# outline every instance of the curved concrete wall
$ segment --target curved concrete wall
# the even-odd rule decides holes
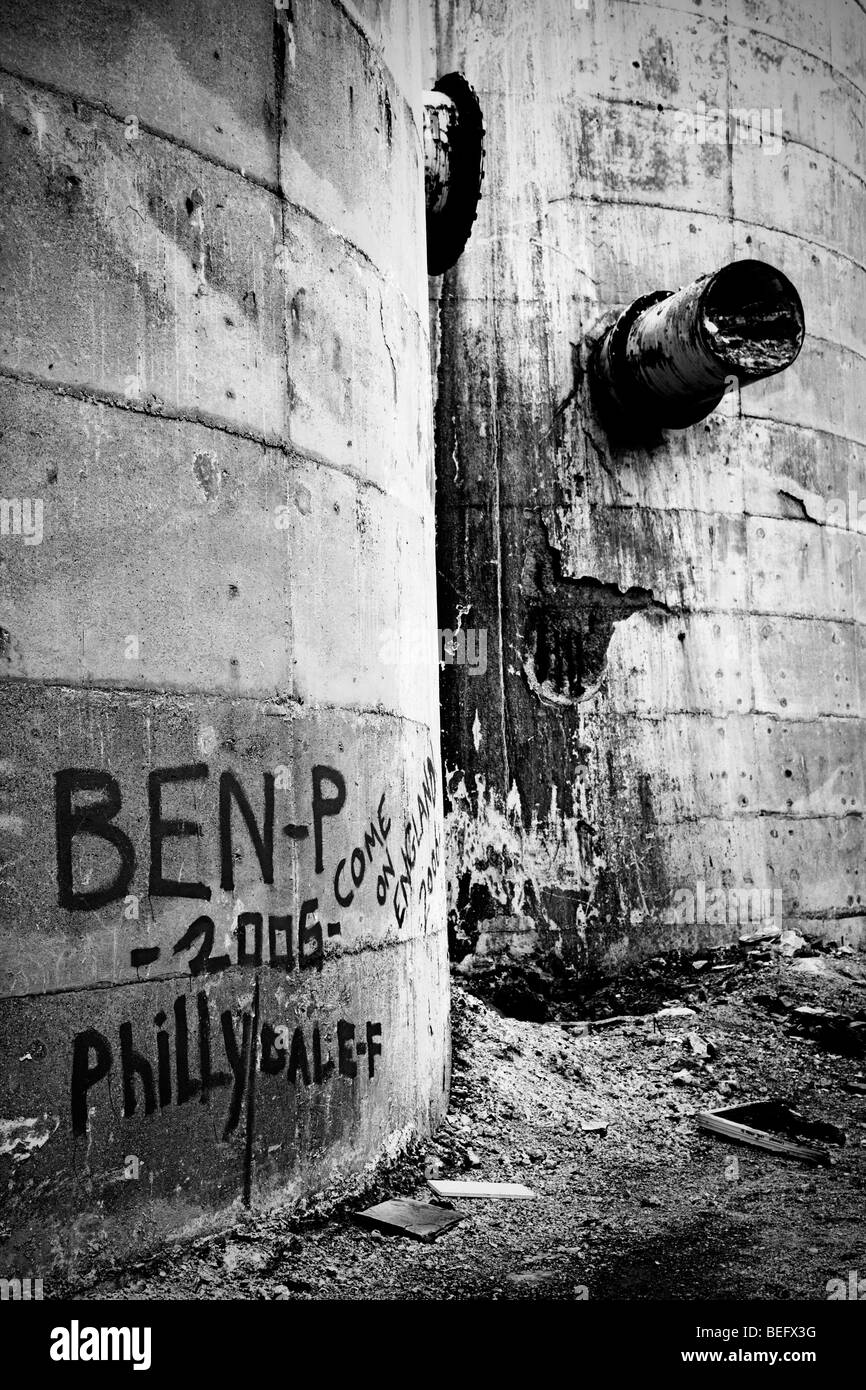
[[[611,964],[633,953],[734,937],[773,918],[856,942],[863,923],[866,453],[866,167],[866,16],[856,0],[810,2],[555,0],[543,5],[455,0],[441,7],[439,70],[461,67],[480,93],[488,129],[485,195],[470,248],[433,297],[438,369],[437,443],[442,623],[489,629],[486,679],[454,666],[442,673],[446,763],[458,769],[449,821],[449,882],[468,935],[482,932],[482,950],[549,948]],[[808,336],[798,362],[784,374],[729,396],[704,423],[635,448],[612,444],[586,393],[587,343],[609,312],[654,289],[672,289],[741,256],[768,260],[792,278],[803,299]]]
[[[6,1194],[3,1269],[30,1272],[122,1252],[239,1201],[306,1193],[367,1162],[411,1128],[428,1129],[445,1100],[448,1060],[435,625],[433,502],[417,14],[317,0],[137,4],[65,0],[6,11],[1,25],[4,230],[2,354],[3,466],[0,875],[2,890],[0,1173]]]

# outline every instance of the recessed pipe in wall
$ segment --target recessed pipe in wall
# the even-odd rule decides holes
[[[712,412],[734,382],[741,387],[784,370],[797,358],[805,333],[803,306],[794,285],[778,269],[758,260],[735,261],[677,291],[657,291],[637,299],[621,313],[601,339],[591,359],[590,374],[599,409],[611,421],[622,421],[633,434],[642,421],[654,428],[685,428]]]
[[[438,79],[433,90],[424,93],[424,124],[425,188],[428,274],[439,275],[452,266],[463,252],[474,222],[480,197],[484,165],[484,127],[481,109],[474,90],[460,73],[450,73]]]

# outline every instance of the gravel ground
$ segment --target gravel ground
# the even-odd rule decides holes
[[[502,1016],[455,979],[453,1002],[454,1063],[452,1108],[435,1139],[407,1154],[359,1199],[301,1218],[276,1210],[248,1218],[216,1237],[177,1246],[135,1267],[90,1276],[70,1292],[86,1298],[442,1299],[827,1299],[827,1281],[866,1269],[862,1216],[866,1166],[866,1096],[848,1093],[843,1083],[864,1080],[863,1045],[809,1038],[792,1022],[790,1008],[811,1003],[866,1020],[866,966],[862,958],[826,954],[789,961],[774,955],[697,975],[691,963],[657,964],[652,1007],[691,1007],[694,1017],[645,1017],[581,1035],[557,1022],[535,1023]],[[694,1111],[769,1096],[795,1104],[804,1115],[843,1127],[848,1143],[831,1146],[832,1166],[816,1168],[700,1133]],[[459,1200],[465,1219],[431,1245],[365,1230],[354,1222],[353,1211],[388,1195],[430,1199],[423,1175],[520,1181],[534,1188],[534,1200]],[[594,1008],[583,1000],[582,1017],[612,1011],[607,991]],[[712,1044],[710,1060],[696,1054],[689,1034]],[[628,980],[616,984],[616,1004],[629,1006]],[[638,979],[641,1009],[648,1008],[646,969]],[[584,1121],[605,1121],[606,1134],[584,1133]]]

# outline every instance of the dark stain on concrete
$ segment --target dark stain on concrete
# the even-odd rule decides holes
[[[204,496],[207,501],[213,500],[219,495],[220,479],[219,470],[215,455],[205,452],[200,452],[195,455],[193,462],[193,472]]]
[[[646,77],[661,93],[672,95],[678,91],[679,85],[674,58],[673,48],[670,42],[655,34],[652,40],[641,49],[640,56],[642,69]]]
[[[667,615],[672,611],[657,600],[651,590],[636,585],[623,589],[589,575],[574,578],[563,575],[561,555],[541,536],[539,542],[527,556],[522,581],[526,605],[524,669],[537,696],[543,689],[566,702],[574,702],[596,687],[603,673],[608,649],[615,625],[638,611],[651,611]]]

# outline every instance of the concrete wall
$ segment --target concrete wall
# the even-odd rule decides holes
[[[3,1272],[114,1257],[241,1201],[307,1193],[368,1162],[413,1127],[427,1129],[444,1103],[449,1063],[435,648],[417,635],[435,630],[432,437],[420,133],[421,40],[417,7],[333,2],[36,0],[2,13],[0,95],[4,205],[0,378],[4,531],[0,539],[0,951],[0,1180],[5,1190]]]
[[[864,924],[864,785],[866,445],[866,139],[866,15],[857,0],[703,0],[656,4],[610,0],[438,0],[438,70],[461,68],[480,93],[487,124],[487,176],[477,227],[463,260],[434,286],[440,623],[488,629],[486,677],[455,666],[443,671],[444,750],[453,792],[448,820],[449,899],[468,938],[485,951],[546,949],[608,966],[658,947],[736,938],[753,912],[728,893],[765,889],[787,923],[855,942]],[[797,364],[782,375],[728,396],[706,422],[637,447],[614,446],[597,419],[586,389],[587,343],[607,313],[654,289],[672,289],[741,256],[768,260],[791,277],[803,298],[808,336]],[[758,113],[759,144],[750,123],[725,136],[730,110]]]

